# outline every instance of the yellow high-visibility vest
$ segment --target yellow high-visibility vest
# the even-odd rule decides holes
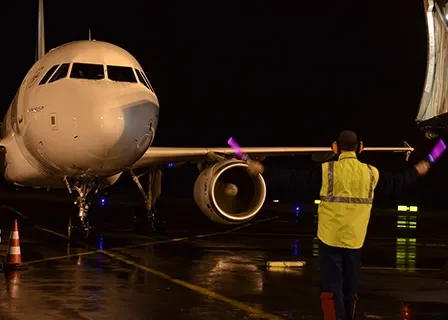
[[[364,243],[370,218],[372,205],[374,196],[374,190],[378,182],[379,176],[379,172],[375,167],[358,161],[355,152],[344,152],[340,154],[338,161],[327,162],[322,164],[322,185],[320,193],[320,203],[318,207],[318,238],[324,243],[330,246],[355,249],[361,248]]]

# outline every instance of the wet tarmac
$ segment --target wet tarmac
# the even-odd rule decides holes
[[[0,212],[0,225],[3,229],[0,250],[2,257],[6,249],[10,226],[14,218],[18,217],[22,258],[28,269],[14,273],[4,274],[0,277],[0,320],[33,319],[143,319],[321,319],[319,281],[317,259],[319,252],[315,235],[315,223],[312,213],[284,213],[265,211],[249,224],[236,227],[214,225],[191,208],[166,211],[168,230],[163,236],[138,235],[132,232],[106,230],[100,233],[97,240],[90,245],[70,244],[64,238],[66,211],[75,209],[69,206],[56,212],[37,208],[21,209],[22,217],[4,208]],[[409,214],[404,217],[376,217],[372,221],[363,254],[363,266],[357,319],[448,319],[448,235],[441,226],[448,224],[448,217],[432,221],[414,218]],[[304,268],[266,268],[267,261],[306,261]],[[42,217],[46,213],[52,220]],[[418,220],[418,224],[409,223]]]

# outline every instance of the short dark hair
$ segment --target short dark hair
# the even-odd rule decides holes
[[[358,147],[359,143],[357,134],[353,131],[349,130],[345,130],[340,133],[340,134],[337,140],[340,150],[349,151],[355,151]]]

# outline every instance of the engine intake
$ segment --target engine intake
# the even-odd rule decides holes
[[[243,161],[233,159],[219,162],[202,171],[195,183],[194,188],[194,198],[201,211],[209,218],[213,221],[222,224],[238,224],[248,221],[254,217],[263,206],[266,196],[266,187],[264,179],[261,175],[254,176],[249,173],[247,169],[247,163]]]

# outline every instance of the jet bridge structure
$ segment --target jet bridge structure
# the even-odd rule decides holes
[[[438,134],[448,132],[448,0],[424,0],[424,5],[426,18],[428,55],[427,62],[426,77],[422,96],[416,121],[419,128],[425,132],[427,138],[436,138]]]

